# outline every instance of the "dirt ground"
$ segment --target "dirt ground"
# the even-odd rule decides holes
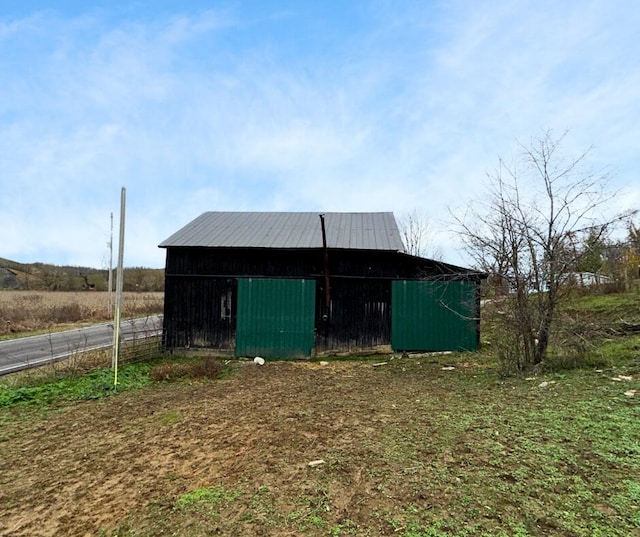
[[[210,518],[208,534],[255,535],[329,534],[331,524],[335,528],[355,526],[357,519],[371,519],[371,513],[389,504],[389,498],[379,493],[384,485],[375,469],[387,471],[394,459],[380,460],[370,438],[388,426],[399,427],[410,418],[425,390],[419,376],[412,375],[411,384],[399,368],[374,367],[370,362],[293,363],[279,362],[260,367],[250,363],[236,364],[237,373],[217,381],[161,385],[50,411],[46,415],[8,421],[0,435],[0,534],[9,536],[110,535],[118,528],[133,528],[129,534],[198,534],[192,518],[175,515],[175,498],[203,487],[221,487],[243,497],[224,507],[223,516]],[[178,526],[162,529],[163,520],[170,519]],[[325,462],[313,468],[307,464],[320,458]],[[396,486],[394,494],[401,493],[402,486]]]
[[[637,481],[637,403],[625,391],[638,389],[635,375],[611,380],[611,372],[585,371],[549,379],[501,379],[468,355],[403,357],[378,366],[376,360],[315,362],[231,362],[232,374],[216,380],[155,383],[148,387],[45,411],[14,408],[0,412],[0,536],[94,536],[105,537],[180,536],[391,536],[408,537],[445,536],[640,536],[640,485]]]

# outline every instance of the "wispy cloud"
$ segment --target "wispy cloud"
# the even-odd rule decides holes
[[[347,8],[294,4],[275,9],[242,4],[204,9],[188,2],[178,10],[159,12],[94,10],[72,16],[50,11],[0,21],[2,85],[0,89],[0,188],[0,255],[17,259],[96,265],[104,256],[110,211],[117,212],[120,185],[128,187],[128,264],[162,266],[164,253],[155,245],[204,210],[425,210],[439,223],[447,218],[447,208],[479,195],[486,172],[514,149],[514,139],[525,141],[546,129],[569,130],[568,151],[594,146],[594,163],[616,167],[616,184],[627,189],[626,200],[638,199],[636,149],[640,60],[633,51],[640,15],[632,2],[487,1],[389,5],[383,2]],[[437,231],[446,256],[455,254],[451,238],[443,227]]]

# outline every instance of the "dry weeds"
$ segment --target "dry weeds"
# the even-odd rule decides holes
[[[113,317],[110,307],[109,295],[105,292],[58,292],[36,291],[1,291],[0,296],[0,336],[11,333],[31,332],[82,323],[93,323],[107,321]],[[122,299],[122,317],[128,318],[162,313],[164,294],[159,292],[147,293],[125,292]],[[112,294],[112,302],[116,299]]]

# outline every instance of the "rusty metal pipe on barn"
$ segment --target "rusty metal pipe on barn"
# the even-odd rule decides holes
[[[330,308],[330,289],[329,266],[328,250],[326,234],[325,219],[325,215],[320,213],[319,218],[320,216],[322,234],[324,265],[325,294],[325,302],[327,319],[329,314]]]

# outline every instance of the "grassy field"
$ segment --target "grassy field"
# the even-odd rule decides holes
[[[109,308],[109,296],[107,292],[88,292],[16,291],[2,290],[0,294],[0,337],[12,337],[27,332],[31,333],[71,327],[80,323],[96,323],[110,320],[114,317]],[[124,318],[139,317],[153,314],[162,313],[164,294],[159,292],[150,293],[124,292],[122,300],[122,314]]]
[[[268,362],[263,368],[246,361],[217,362],[220,378],[204,378],[202,362],[180,357],[122,368],[122,385],[114,392],[107,371],[28,387],[5,379],[0,390],[0,535],[195,536],[214,535],[439,537],[444,536],[640,536],[640,334],[605,335],[590,346],[594,367],[504,379],[488,345],[479,353],[319,362]],[[616,319],[638,316],[637,301],[627,295],[603,308],[603,319],[617,306]],[[591,321],[600,301],[587,307]]]

